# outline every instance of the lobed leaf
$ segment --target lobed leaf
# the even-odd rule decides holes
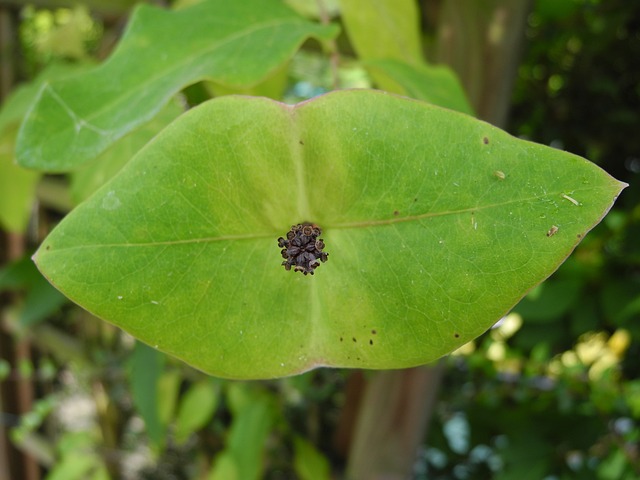
[[[267,378],[294,374],[319,366],[371,368],[402,368],[431,362],[481,334],[559,266],[591,228],[602,218],[624,186],[589,161],[562,151],[520,140],[486,123],[453,111],[375,91],[338,91],[291,107],[265,98],[221,97],[187,112],[149,143],[115,178],[64,219],[39,248],[34,258],[44,275],[72,300],[144,341],[214,375],[239,378]],[[297,222],[312,221],[321,227],[329,258],[311,277],[283,270],[276,239]]]

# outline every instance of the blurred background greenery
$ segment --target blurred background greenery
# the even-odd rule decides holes
[[[640,125],[640,4],[637,0],[537,0],[529,14],[506,129],[513,134],[584,156],[629,185],[612,211],[553,276],[535,289],[490,331],[442,361],[444,372],[429,426],[412,471],[415,479],[632,479],[640,476]],[[39,274],[28,257],[41,238],[74,203],[64,176],[45,176],[34,188],[29,226],[19,236],[25,251],[12,254],[16,229],[4,226],[0,275],[2,326],[0,333],[0,479],[18,471],[26,479],[55,479],[332,478],[347,462],[344,432],[350,421],[349,389],[370,374],[321,369],[296,377],[266,382],[237,382],[212,379],[141,344],[64,300]],[[105,59],[121,33],[131,2],[102,2],[95,0],[64,7],[64,2],[24,6],[19,2],[0,1],[3,38],[3,48],[15,51],[12,64],[2,63],[3,97],[21,82],[35,79],[42,70],[61,63],[81,65]],[[333,88],[332,58],[310,44],[296,55],[287,71],[287,103],[309,98]],[[353,51],[344,36],[339,39],[341,55],[338,73],[341,88],[373,86],[365,70],[349,55]],[[422,1],[423,41],[428,52],[436,34],[430,21],[431,2]],[[184,91],[190,105],[208,99],[215,87],[200,83]],[[0,113],[2,121],[21,109],[15,94]],[[338,2],[326,2],[326,14],[339,21]],[[26,401],[29,412],[17,409]]]

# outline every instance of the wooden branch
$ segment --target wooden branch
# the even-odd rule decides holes
[[[354,479],[381,480],[404,480],[411,477],[411,470],[415,462],[419,446],[423,443],[427,425],[431,416],[443,367],[439,365],[419,367],[409,369],[379,372],[369,381],[360,410],[350,452],[346,478],[350,480]]]

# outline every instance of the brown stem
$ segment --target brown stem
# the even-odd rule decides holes
[[[367,386],[357,421],[353,443],[350,450],[347,479],[394,480],[402,480],[409,478],[419,447],[424,440],[424,434],[432,412],[442,371],[442,365],[436,365],[393,371],[377,372]]]
[[[34,396],[33,380],[20,375],[3,383],[1,393],[3,398],[2,405],[2,411],[18,416],[28,413],[32,408]],[[6,441],[6,429],[2,428],[0,445],[4,445],[3,456],[8,458],[7,464],[11,478],[20,478],[26,480],[38,480],[40,476],[40,471],[37,461],[30,453],[16,450]],[[31,362],[31,347],[27,338],[17,338],[7,333],[3,321],[0,327],[0,346],[2,350],[0,358],[8,360],[10,365],[16,366],[26,362]],[[19,259],[25,252],[25,239],[23,235],[12,233],[5,233],[7,248],[7,261]],[[16,301],[13,296],[5,295],[9,299],[6,303],[6,308]]]
[[[516,77],[521,51],[525,38],[526,19],[531,9],[531,1],[491,0],[487,2],[468,2],[464,0],[445,0],[439,13],[436,55],[436,60],[452,67],[460,78],[478,117],[500,127],[505,125],[510,103],[511,91]]]

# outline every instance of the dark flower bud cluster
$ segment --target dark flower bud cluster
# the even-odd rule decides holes
[[[290,231],[286,233],[286,238],[282,237],[278,238],[278,246],[282,248],[281,252],[282,256],[285,260],[282,264],[288,272],[294,266],[294,271],[300,271],[305,275],[309,274],[313,275],[315,270],[320,264],[320,262],[326,262],[329,254],[323,251],[325,245],[322,239],[318,238],[321,234],[321,230],[317,225],[305,223],[292,226]]]

